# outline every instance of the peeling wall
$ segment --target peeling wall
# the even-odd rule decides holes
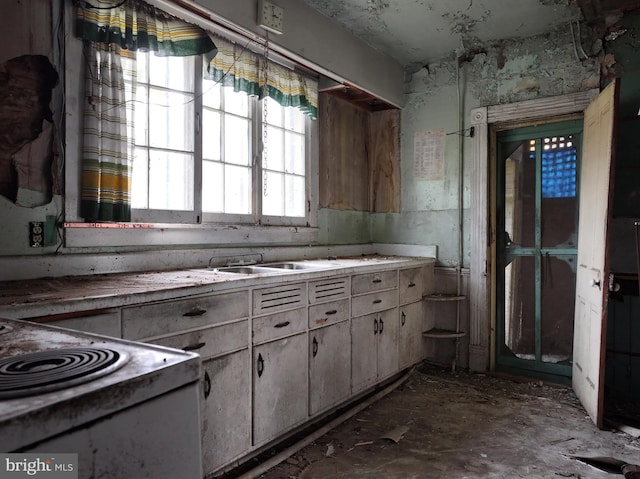
[[[374,242],[393,242],[413,244],[439,244],[439,264],[446,266],[456,265],[458,260],[458,166],[460,145],[463,151],[463,264],[468,267],[470,255],[469,241],[470,223],[469,217],[471,142],[469,130],[471,109],[478,107],[516,102],[541,97],[553,96],[591,89],[599,86],[600,70],[598,58],[578,60],[570,31],[564,28],[552,33],[515,41],[503,41],[498,44],[478,45],[467,55],[461,58],[459,72],[457,59],[452,57],[438,63],[430,64],[407,75],[405,107],[402,114],[401,152],[402,160],[402,212],[398,214],[378,214],[372,216],[372,238]],[[443,177],[438,179],[417,178],[414,174],[414,137],[417,132],[430,131],[444,129],[446,133]],[[460,105],[458,101],[458,77],[460,90]],[[463,128],[458,124],[461,111]]]

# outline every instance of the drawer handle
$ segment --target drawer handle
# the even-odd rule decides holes
[[[415,283],[411,283],[407,286],[410,288],[412,288],[416,286],[416,285]]]
[[[206,309],[196,308],[193,309],[183,314],[184,317],[194,317],[204,315],[207,311]]]
[[[283,328],[289,325],[290,323],[289,321],[285,321],[285,322],[278,323],[273,326],[276,328]]]
[[[193,351],[198,350],[204,347],[207,344],[204,342],[200,342],[198,343],[194,343],[186,346],[182,348],[185,351]]]
[[[337,314],[337,310],[333,309],[335,310],[332,310],[328,311],[324,314],[328,315],[332,315]]]
[[[257,364],[257,371],[258,377],[261,377],[264,371],[264,361],[261,354],[258,355]]]
[[[381,317],[379,320],[379,333],[381,334],[383,333],[384,323]]]
[[[405,312],[402,312],[401,317],[401,325],[404,326],[406,322],[406,316]]]
[[[315,358],[318,352],[318,342],[316,338],[314,336],[312,343],[312,357],[314,357]]]
[[[372,280],[372,283],[380,283],[383,281],[379,278],[375,278],[377,279]]]
[[[204,390],[204,397],[206,400],[209,396],[211,392],[212,387],[211,384],[211,379],[207,371],[205,371],[203,388]]]
[[[378,332],[378,323],[377,319],[374,319],[374,334],[375,336]]]
[[[373,301],[373,304],[378,304],[382,302],[382,300],[381,299],[377,299]]]

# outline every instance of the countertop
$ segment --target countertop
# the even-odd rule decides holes
[[[371,270],[380,270],[433,264],[436,259],[424,257],[384,256],[372,255],[360,257],[342,257],[327,259],[296,261],[311,267],[302,269],[275,271],[271,273],[244,274],[224,272],[224,268],[199,268],[169,271],[156,271],[152,272],[101,274],[0,282],[0,317],[21,319],[107,309],[153,301],[172,299],[201,294],[262,285],[320,278],[342,274],[364,273]]]

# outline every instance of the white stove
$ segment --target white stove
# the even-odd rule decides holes
[[[78,453],[79,478],[198,479],[202,478],[199,406],[200,357],[196,354],[149,344],[144,344],[21,321],[0,319],[0,452],[45,453]]]

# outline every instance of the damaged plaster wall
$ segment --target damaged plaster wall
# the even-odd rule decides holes
[[[372,238],[374,242],[392,242],[414,244],[437,244],[439,265],[456,266],[458,258],[458,178],[459,142],[461,133],[464,158],[463,180],[464,266],[468,266],[470,252],[469,243],[470,221],[469,215],[471,143],[469,127],[471,110],[478,107],[516,102],[541,97],[553,96],[597,88],[600,81],[598,58],[578,59],[570,30],[565,27],[548,34],[487,45],[477,44],[465,56],[461,56],[459,73],[457,57],[451,57],[407,73],[406,100],[402,115],[401,151],[402,159],[402,212],[398,214],[372,214]],[[414,174],[414,137],[416,133],[440,130],[445,130],[444,174],[437,178],[424,178]],[[459,125],[459,111],[462,111],[463,129]],[[458,76],[462,103],[458,103]]]
[[[0,37],[3,47],[0,56],[0,95],[3,99],[0,105],[0,219],[4,227],[0,238],[0,255],[11,255],[45,253],[56,247],[42,248],[31,248],[29,244],[29,222],[59,217],[62,203],[56,175],[54,139],[51,100],[54,88],[59,88],[58,68],[53,65],[52,1],[44,0],[8,0],[3,3],[3,27]]]

